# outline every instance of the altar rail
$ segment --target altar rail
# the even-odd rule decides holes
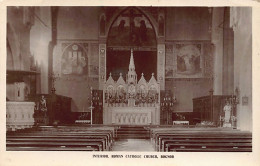
[[[34,109],[35,103],[33,102],[7,102],[6,105],[6,130],[9,131],[14,131],[18,129],[23,129],[32,127],[34,124],[34,119],[33,115],[34,113]]]

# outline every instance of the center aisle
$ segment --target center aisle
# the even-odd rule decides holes
[[[144,152],[151,151],[155,151],[155,149],[153,145],[150,140],[151,139],[120,139],[115,141],[113,147],[112,146],[112,151],[135,151]]]

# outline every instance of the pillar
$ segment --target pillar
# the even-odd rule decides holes
[[[223,26],[224,8],[219,7],[221,8],[215,8],[213,9],[212,22],[212,34],[211,39],[212,37],[212,43],[214,44],[213,53],[213,63],[214,61],[213,68],[213,85],[214,95],[222,95],[222,87],[223,63]]]

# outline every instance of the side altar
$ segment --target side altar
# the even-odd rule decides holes
[[[152,75],[149,81],[146,81],[143,73],[139,81],[137,81],[137,73],[136,75],[134,60],[133,55],[133,51],[131,50],[130,60],[128,73],[126,77],[126,82],[123,78],[121,73],[117,81],[113,80],[111,73],[106,83],[105,81],[103,92],[103,124],[131,125],[149,125],[151,124],[156,125],[160,124],[160,87],[153,74]]]

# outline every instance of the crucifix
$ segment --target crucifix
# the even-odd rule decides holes
[[[134,27],[135,27],[134,20],[135,17],[142,17],[142,14],[140,13],[135,13],[134,9],[132,8],[126,13],[122,14],[122,17],[129,17],[130,23],[129,22],[130,26],[130,37],[132,33],[133,35]]]

